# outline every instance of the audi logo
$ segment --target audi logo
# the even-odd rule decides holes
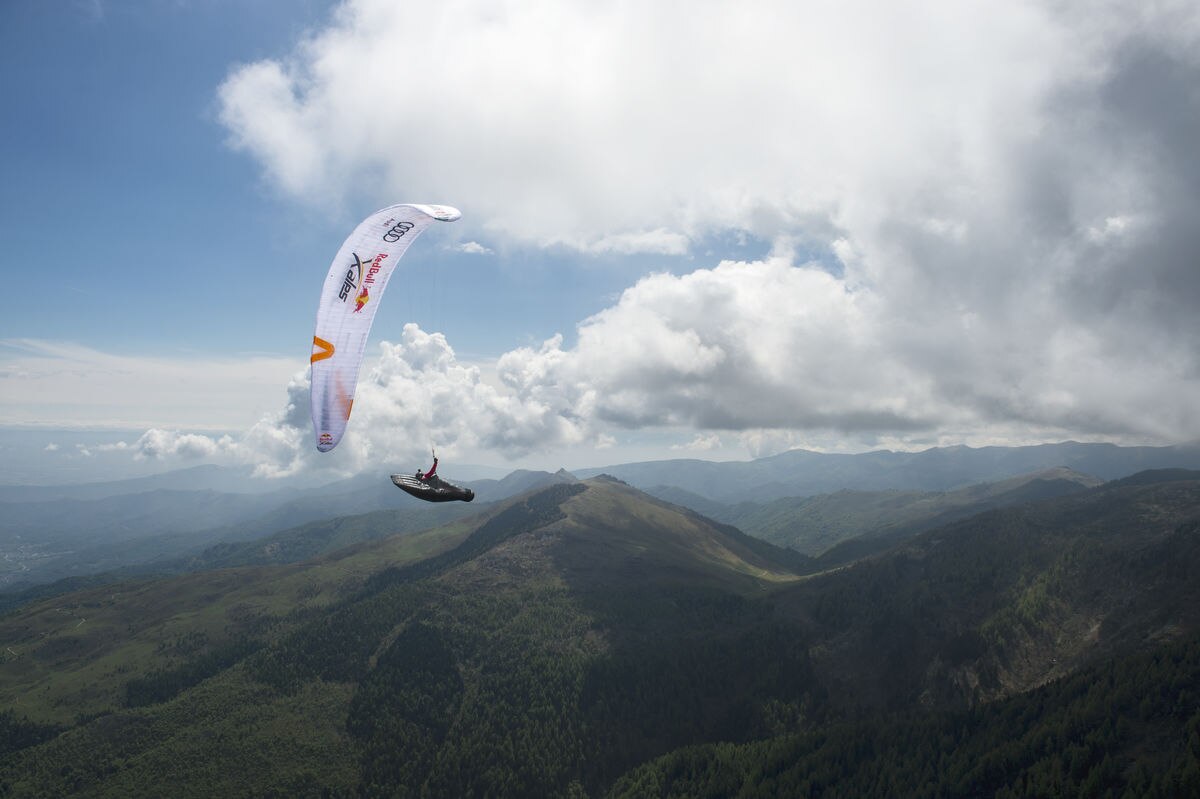
[[[392,227],[388,232],[384,234],[383,239],[386,242],[393,243],[397,241],[415,226],[409,222],[399,222]]]

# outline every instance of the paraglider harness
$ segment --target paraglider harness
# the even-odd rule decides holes
[[[392,482],[407,493],[419,499],[430,502],[439,502],[456,501],[471,502],[474,498],[474,491],[442,480],[436,473],[438,459],[434,451],[432,467],[426,472],[417,470],[414,476],[395,474],[391,475]]]

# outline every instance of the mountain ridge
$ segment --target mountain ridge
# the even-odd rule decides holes
[[[667,484],[727,504],[746,499],[761,500],[789,496],[805,496],[847,489],[870,490],[948,490],[978,482],[995,481],[1050,468],[1065,467],[1106,480],[1120,478],[1150,468],[1200,469],[1200,446],[1148,447],[1121,447],[1111,444],[1066,442],[1022,447],[965,447],[933,448],[917,452],[878,451],[856,454],[840,454],[795,450],[751,461],[714,462],[689,459],[625,464],[574,471],[582,479],[604,471],[641,488]]]
[[[217,543],[257,538],[311,522],[375,510],[417,508],[419,501],[403,495],[381,476],[366,474],[324,485],[293,485],[256,492],[247,471],[200,466],[145,478],[70,486],[0,487],[0,586],[31,585],[92,571],[143,563]],[[839,490],[947,490],[954,485],[1000,479],[1064,464],[1105,479],[1123,477],[1141,468],[1200,468],[1200,447],[1134,447],[1066,442],[1029,447],[935,448],[916,453],[877,452],[852,455],[826,454],[797,450],[748,462],[712,462],[692,460],[641,463],[582,470],[577,474],[518,470],[499,480],[464,481],[481,501],[502,499],[542,480],[567,480],[606,472],[713,517],[737,524],[722,507],[746,501],[765,503],[784,497],[808,496]],[[101,553],[95,546],[108,547],[118,538],[127,542],[120,552]],[[174,541],[162,533],[176,532]]]

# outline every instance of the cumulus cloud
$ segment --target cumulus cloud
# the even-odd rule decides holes
[[[1031,290],[1021,312],[1030,316],[1030,329],[1023,328],[1019,316],[1001,316],[1002,336],[977,312],[946,307],[947,320],[931,330],[922,326],[923,312],[914,308],[909,317],[897,317],[874,290],[855,291],[820,268],[778,258],[752,263],[727,262],[683,276],[652,275],[625,292],[617,303],[579,325],[577,346],[568,350],[557,337],[538,349],[517,349],[500,358],[497,374],[516,396],[590,425],[741,431],[746,447],[764,453],[803,443],[804,437],[788,431],[832,432],[865,442],[908,436],[909,440],[943,444],[945,435],[978,442],[982,430],[1020,440],[1102,433],[1134,439],[1171,440],[1182,431],[1197,432],[1200,385],[1186,379],[1185,353],[1166,358],[1116,360],[1108,341],[1087,327],[1058,319],[1047,339],[1043,318],[1057,311]],[[1156,396],[1162,385],[1175,385],[1177,397]]]
[[[228,435],[216,438],[203,435],[153,428],[144,433],[133,445],[137,458],[162,458],[176,456],[188,459],[199,459],[210,458],[231,446],[233,441]],[[110,445],[115,448],[126,449],[122,444]]]
[[[309,381],[306,370],[293,375],[287,386],[285,403],[282,408],[266,413],[250,427],[236,434],[211,435],[166,427],[152,427],[132,442],[122,441],[97,446],[104,451],[131,451],[135,460],[200,461],[252,466],[254,476],[277,478],[296,474],[308,468],[339,473],[335,465],[307,461],[308,404]]]
[[[559,338],[547,342],[538,352],[526,347],[503,355],[497,367],[502,381],[524,400],[534,400],[563,414],[624,427],[675,426],[738,430],[753,427],[920,427],[930,423],[918,404],[907,400],[921,388],[906,371],[890,365],[860,296],[847,290],[845,284],[818,268],[794,267],[782,259],[751,263],[730,262],[680,277],[663,274],[649,276],[625,292],[618,303],[580,324],[576,348],[564,352]]]
[[[722,445],[720,436],[716,434],[696,435],[689,443],[681,445],[673,445],[671,448],[675,450],[708,451],[719,449]]]
[[[1130,14],[1118,3],[1105,10],[1026,1],[978,7],[937,0],[899,6],[866,0],[828,5],[780,2],[752,4],[705,0],[681,14],[672,6],[633,4],[486,3],[464,0],[428,5],[398,5],[387,0],[351,0],[341,6],[328,27],[299,44],[290,56],[236,67],[220,89],[222,117],[236,145],[256,155],[280,186],[304,197],[336,197],[372,184],[388,199],[400,187],[410,196],[456,197],[495,234],[540,243],[615,251],[678,252],[693,235],[709,230],[746,229],[769,237],[802,226],[859,225],[906,196],[910,215],[943,194],[947,213],[985,180],[1005,178],[1004,160],[1036,134],[1057,91],[1063,87],[1093,88],[1108,67],[1115,36],[1129,37]],[[1153,28],[1183,2],[1136,14],[1139,28]],[[1074,17],[1086,9],[1089,25]]]
[[[306,413],[307,381],[298,377],[288,409],[261,422],[235,449],[267,475],[289,474],[303,468],[337,468],[349,474],[379,462],[418,464],[432,444],[460,460],[465,453],[499,452],[511,458],[585,445],[597,451],[614,444],[613,431],[651,428],[695,431],[687,448],[698,452],[719,447],[728,433],[756,458],[799,446],[825,449],[1012,443],[1101,435],[1121,441],[1173,440],[1180,430],[1196,430],[1200,389],[1178,380],[1178,360],[1132,359],[1118,371],[1098,336],[1064,324],[1049,341],[1014,332],[1016,339],[1002,348],[976,340],[971,315],[962,317],[956,335],[920,342],[879,329],[883,317],[873,293],[849,291],[845,283],[817,267],[774,258],[756,262],[726,262],[682,276],[651,274],[626,291],[615,304],[581,323],[574,347],[556,335],[539,346],[513,349],[499,358],[486,378],[480,366],[460,363],[444,336],[408,324],[399,343],[381,342],[359,385],[350,429],[332,458],[315,454]],[[1159,387],[1174,380],[1182,392],[1174,398],[1156,396]],[[138,444],[143,451],[168,449],[151,438]],[[954,368],[932,371],[927,359],[941,359]],[[170,445],[202,450],[200,443],[183,439]]]
[[[572,348],[561,338],[507,352],[496,364],[496,386],[452,365],[443,342],[405,341],[384,350],[374,384],[381,415],[412,433],[437,433],[516,453],[543,442],[593,440],[617,428],[674,427],[736,432],[757,453],[819,440],[872,442],[1025,441],[1057,436],[1171,440],[1200,437],[1200,225],[1200,156],[1200,15],[1188,0],[1150,3],[1020,0],[983,6],[949,1],[744,4],[704,0],[681,15],[675,7],[652,4],[479,3],[463,0],[413,6],[378,0],[352,0],[289,56],[235,68],[220,89],[222,116],[235,145],[253,154],[279,186],[301,197],[339,197],[360,187],[454,200],[488,240],[601,253],[687,254],[703,236],[739,231],[775,243],[773,256],[754,263],[704,263],[690,275],[650,274],[599,314],[581,322]],[[424,380],[486,422],[468,433],[416,398],[400,406],[381,397],[407,395]],[[817,265],[794,253],[828,251],[835,262]]]
[[[588,425],[570,417],[569,409],[521,396],[485,381],[478,366],[461,363],[441,333],[427,333],[414,324],[407,324],[399,342],[380,342],[374,355],[368,358],[357,386],[352,420],[340,445],[329,453],[318,453],[311,438],[308,371],[293,376],[284,408],[266,415],[242,435],[220,437],[153,428],[129,446],[138,457],[163,459],[176,457],[224,460],[253,466],[258,477],[280,477],[301,473],[352,474],[384,464],[406,469],[428,459],[431,446],[452,457],[468,453],[500,453],[511,458],[583,442],[591,433]]]

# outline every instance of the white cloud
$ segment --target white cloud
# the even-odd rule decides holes
[[[460,362],[441,333],[428,333],[409,323],[399,342],[380,342],[375,354],[367,359],[356,390],[353,416],[344,438],[336,449],[324,455],[315,449],[309,418],[309,385],[306,373],[297,374],[289,385],[286,407],[266,415],[239,438],[206,436],[161,429],[148,430],[132,447],[141,458],[206,457],[253,465],[260,476],[279,477],[312,470],[347,475],[384,464],[406,469],[427,458],[431,447],[462,462],[464,455],[485,456],[497,453],[512,458],[580,443],[586,436],[586,425],[533,398],[523,398],[484,382],[478,367]]]
[[[924,328],[922,314],[914,310],[909,320],[892,318],[875,291],[849,291],[845,283],[812,266],[794,266],[781,258],[754,263],[725,263],[684,276],[653,275],[625,292],[617,304],[582,323],[575,349],[564,350],[555,338],[536,351],[528,348],[507,353],[499,362],[500,378],[520,396],[592,425],[754,431],[783,431],[793,447],[802,439],[793,431],[832,432],[861,441],[890,436],[931,437],[952,429],[965,439],[1006,430],[1014,438],[1115,435],[1167,441],[1200,433],[1200,385],[1188,377],[1187,355],[1148,360],[1132,350],[1126,359],[1111,351],[1108,341],[1088,328],[1058,321],[1048,338],[1042,315],[1054,313],[1036,285],[1025,295],[1026,305],[1007,314],[954,314],[952,304],[936,327]],[[1166,398],[1157,393],[1162,385],[1174,385],[1178,394]],[[775,449],[749,438],[743,441],[753,449]]]
[[[1027,0],[981,5],[939,0],[900,4],[858,0],[834,4],[703,0],[684,14],[662,4],[564,4],[541,0],[495,4],[466,0],[399,6],[387,0],[347,0],[325,30],[300,43],[288,57],[236,67],[220,88],[221,113],[235,144],[254,155],[280,186],[309,202],[328,202],[367,190],[381,203],[399,196],[444,198],[463,206],[465,231],[485,229],[492,240],[613,253],[680,254],[705,234],[743,231],[767,240],[801,240],[856,256],[841,263],[849,286],[874,289],[883,310],[902,315],[936,295],[966,307],[1019,305],[1029,281],[1051,283],[1066,314],[1088,324],[1182,325],[1200,297],[1194,262],[1200,183],[1193,140],[1200,114],[1193,87],[1200,81],[1200,18],[1190,0],[1091,3]],[[1136,306],[1121,297],[1131,287],[1148,295]],[[936,303],[924,315],[946,322],[946,309]],[[1128,273],[1139,261],[1146,266],[1140,283]]]
[[[596,253],[610,253],[621,254],[650,253],[668,255],[681,255],[687,253],[689,242],[687,236],[662,228],[649,231],[637,231],[605,235],[591,241],[581,241],[569,242],[554,239],[555,243],[570,244],[579,249]]]
[[[138,458],[162,458],[175,456],[187,459],[203,459],[210,458],[231,447],[234,441],[227,435],[216,438],[203,435],[162,430],[155,427],[143,434],[133,446]],[[112,446],[121,449],[126,449],[122,444]]]
[[[751,427],[828,427],[922,426],[928,423],[907,399],[920,390],[921,380],[890,364],[860,298],[824,271],[775,259],[756,263],[728,262],[678,278],[664,274],[649,276],[625,292],[618,303],[580,324],[576,349],[564,352],[554,339],[536,353],[526,348],[506,354],[498,364],[502,379],[522,397],[535,398],[574,416],[620,427],[690,426],[702,429],[745,429]]]
[[[614,444],[614,430],[692,430],[690,449],[718,447],[722,433],[733,431],[747,452],[757,457],[799,446],[821,449],[909,448],[959,443],[1027,443],[1068,438],[1167,442],[1200,433],[1200,385],[1179,378],[1188,364],[1178,359],[1129,358],[1117,369],[1102,337],[1082,327],[1061,324],[1046,341],[1014,324],[1005,336],[987,341],[975,327],[996,322],[966,315],[924,338],[908,329],[894,336],[874,293],[849,291],[845,283],[816,267],[775,258],[753,263],[727,262],[683,276],[651,275],[626,291],[615,304],[581,323],[575,346],[565,348],[563,336],[508,352],[496,361],[494,382],[482,378],[481,368],[460,363],[444,337],[408,325],[400,343],[382,343],[359,388],[349,433],[338,450],[342,468],[351,472],[389,455],[414,464],[434,444],[457,456],[491,451],[513,458],[586,446],[594,451]],[[315,457],[305,419],[288,428],[300,442],[287,455],[310,463]],[[1179,393],[1165,398],[1156,392],[1173,383]],[[1036,315],[1049,310],[1032,304],[1026,310]]]
[[[458,244],[457,250],[462,253],[476,255],[492,255],[493,251],[480,243],[473,241]]]
[[[691,441],[686,444],[680,445],[673,445],[670,449],[677,450],[683,450],[703,452],[721,448],[722,444],[719,434],[708,434],[706,435],[697,435]]]
[[[369,186],[388,201],[395,195],[450,198],[497,237],[615,252],[679,252],[693,236],[712,230],[746,229],[771,238],[798,225],[849,227],[871,222],[904,199],[907,213],[923,213],[912,192],[951,190],[946,210],[994,180],[1005,179],[1002,158],[1037,134],[1047,98],[1060,86],[1095,77],[1107,48],[1130,14],[1117,3],[1085,28],[1045,3],[1025,1],[982,6],[935,0],[899,5],[861,0],[837,4],[700,2],[683,15],[670,6],[625,3],[581,5],[536,0],[497,4],[466,0],[399,6],[389,0],[352,0],[342,5],[328,29],[304,40],[289,57],[244,65],[232,71],[220,90],[222,117],[236,145],[254,154],[282,188],[307,198],[337,198]]]
[[[465,253],[529,244],[608,254],[685,254],[711,234],[747,234],[773,243],[772,256],[756,262],[701,263],[691,275],[651,274],[579,326],[571,347],[563,336],[503,354],[491,371],[459,361],[446,338],[409,327],[400,341],[375,348],[361,382],[349,435],[330,458],[318,458],[308,439],[306,382],[293,379],[284,410],[269,411],[295,363],[243,374],[275,394],[250,417],[213,424],[251,430],[247,441],[190,440],[187,433],[151,436],[135,446],[144,456],[212,455],[250,459],[279,474],[313,466],[349,470],[378,458],[418,459],[435,443],[449,451],[524,454],[563,446],[614,446],[618,430],[677,429],[697,446],[729,432],[755,455],[795,446],[821,448],[1015,442],[1061,437],[1170,441],[1200,436],[1200,232],[1200,162],[1193,143],[1200,124],[1200,18],[1192,2],[876,2],[752,4],[703,0],[684,13],[658,4],[477,3],[397,4],[384,0],[353,0],[287,57],[236,67],[220,89],[221,114],[234,144],[255,156],[270,179],[305,202],[338,202],[356,192],[449,202],[464,209]],[[239,406],[169,363],[111,378],[127,362],[90,352],[52,353],[39,343],[31,355],[4,359],[3,392],[0,409],[16,420],[56,411],[53,398],[92,387],[113,418],[186,431],[210,408]],[[831,252],[831,264],[808,264],[805,252]]]
[[[1200,394],[1194,385],[1168,403],[1153,393],[1183,365],[1144,359],[1114,373],[1095,336],[1079,330],[1040,344],[1025,338],[991,360],[978,360],[970,324],[930,353],[877,329],[872,294],[849,292],[843,282],[818,268],[775,258],[759,262],[727,262],[683,276],[651,275],[626,291],[614,305],[580,324],[577,345],[567,348],[561,336],[504,354],[491,369],[460,362],[443,335],[407,325],[399,342],[380,342],[365,364],[348,433],[334,452],[320,455],[312,444],[306,371],[293,375],[284,404],[235,437],[152,427],[133,442],[97,445],[96,451],[130,451],[136,459],[202,460],[253,465],[259,476],[276,477],[315,472],[336,476],[376,468],[415,469],[434,445],[449,463],[588,450],[596,454],[615,447],[617,430],[675,430],[692,451],[712,451],[731,430],[742,449],[756,458],[796,447],[838,451],[956,444],[1026,443],[1067,437],[1170,441],[1178,430],[1197,430]],[[955,369],[931,375],[923,359],[927,354],[953,364]],[[1153,416],[1138,413],[1153,405]]]

